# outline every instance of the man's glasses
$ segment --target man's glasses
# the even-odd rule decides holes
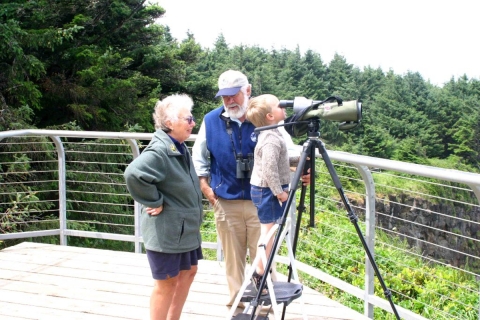
[[[194,116],[191,116],[187,117],[182,118],[187,121],[189,125],[193,123],[191,122],[195,122],[196,120]]]

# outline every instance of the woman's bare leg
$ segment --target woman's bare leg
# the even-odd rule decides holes
[[[186,301],[191,285],[197,272],[197,266],[193,265],[190,270],[182,270],[177,277],[178,279],[175,291],[168,313],[168,320],[179,320],[182,312],[183,307]]]
[[[154,287],[151,295],[150,302],[150,320],[168,320],[167,315],[168,317],[170,307],[172,303],[174,295],[178,280],[178,276],[163,280],[155,280]]]

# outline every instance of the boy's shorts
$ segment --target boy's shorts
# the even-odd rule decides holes
[[[276,196],[273,195],[270,188],[266,187],[260,187],[252,185],[251,188],[251,196],[253,204],[257,207],[258,216],[261,224],[266,224],[273,223],[282,217],[286,204],[284,201],[281,206]],[[288,184],[282,185],[282,189],[288,189]]]

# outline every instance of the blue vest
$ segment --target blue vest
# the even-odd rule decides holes
[[[250,191],[250,178],[237,179],[236,174],[236,160],[235,156],[241,153],[243,158],[247,158],[249,154],[253,154],[257,139],[254,129],[254,125],[248,121],[244,121],[241,126],[236,122],[227,117],[221,116],[224,111],[224,105],[206,114],[204,118],[206,131],[207,148],[210,153],[210,174],[211,180],[210,184],[216,195],[224,199],[231,200],[251,200]],[[231,129],[231,136],[227,131],[228,124]]]

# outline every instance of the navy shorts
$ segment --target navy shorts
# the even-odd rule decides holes
[[[198,265],[198,260],[203,259],[203,255],[201,247],[196,249],[189,252],[181,253],[165,253],[154,251],[146,250],[146,252],[152,273],[152,277],[156,280],[163,280],[167,279],[172,278],[178,275],[181,270],[190,270],[192,265]]]
[[[253,204],[257,207],[258,216],[261,224],[266,224],[273,223],[282,217],[286,204],[284,201],[281,206],[276,196],[273,195],[270,188],[266,187],[260,187],[252,185],[251,188],[251,196]],[[282,185],[282,189],[288,189],[288,184]]]

